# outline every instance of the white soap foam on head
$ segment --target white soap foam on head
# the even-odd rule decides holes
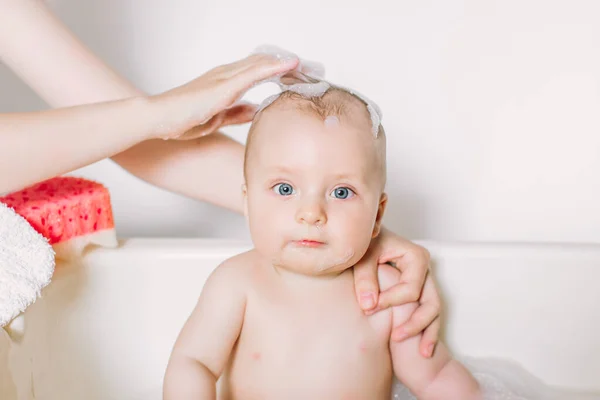
[[[325,126],[328,127],[332,127],[339,126],[340,122],[337,116],[328,116],[324,121]]]
[[[319,63],[300,59],[298,67],[293,71],[266,80],[277,84],[281,88],[281,93],[270,96],[261,103],[256,113],[259,113],[273,103],[283,92],[290,91],[307,98],[320,97],[324,95],[329,89],[336,88],[347,92],[361,100],[366,106],[371,118],[373,134],[377,138],[382,118],[382,113],[379,107],[370,99],[354,90],[331,84],[323,79],[324,75],[324,67]],[[275,46],[265,45],[257,48],[253,53],[256,54],[262,53],[271,55],[279,59],[285,59],[295,56],[290,52]]]

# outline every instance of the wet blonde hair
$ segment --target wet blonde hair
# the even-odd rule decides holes
[[[327,117],[334,116],[341,118],[354,118],[360,120],[364,119],[366,134],[370,134],[376,142],[376,150],[384,185],[386,180],[386,140],[384,128],[380,125],[376,138],[371,131],[372,127],[371,117],[365,102],[358,97],[343,89],[337,88],[329,88],[322,96],[316,97],[306,97],[291,91],[282,92],[269,106],[257,113],[253,121],[248,134],[245,150],[244,165],[244,177],[247,177],[247,166],[255,132],[262,116],[272,108],[276,108],[279,105],[290,105],[299,110],[320,119],[324,122]]]

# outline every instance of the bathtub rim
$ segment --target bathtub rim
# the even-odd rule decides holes
[[[252,241],[243,239],[156,237],[130,237],[118,239],[118,246],[113,248],[96,246],[92,245],[84,252],[83,260],[96,261],[118,254],[124,256],[159,254],[164,257],[170,256],[177,258],[193,257],[226,258],[253,249]],[[492,242],[425,240],[412,240],[412,242],[425,248],[435,258],[437,254],[448,256],[458,255],[469,258],[502,256],[511,255],[522,257],[551,256],[565,257],[576,254],[580,256],[587,255],[600,258],[600,243],[542,242]]]

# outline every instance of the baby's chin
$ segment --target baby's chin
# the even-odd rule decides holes
[[[283,249],[272,257],[272,261],[273,265],[301,274],[311,276],[323,276],[340,273],[349,268],[353,265],[354,252],[350,250],[342,251],[333,251],[329,249],[301,248],[287,248]]]

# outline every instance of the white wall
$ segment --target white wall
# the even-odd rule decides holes
[[[389,140],[390,205],[386,219],[388,226],[412,239],[600,242],[600,78],[600,3],[594,0],[495,0],[366,1],[306,0],[300,2],[224,0],[52,0],[61,18],[100,56],[144,90],[155,93],[181,83],[217,65],[243,57],[257,45],[270,42],[326,64],[329,80],[355,88],[373,99],[382,107]],[[126,174],[106,160],[77,172],[106,183],[111,190],[120,235],[234,236],[247,237],[242,217],[150,187]],[[0,111],[35,109],[45,106],[5,70],[0,70]],[[251,92],[247,98],[259,102],[272,88],[265,87]],[[226,131],[242,141],[247,127]]]

